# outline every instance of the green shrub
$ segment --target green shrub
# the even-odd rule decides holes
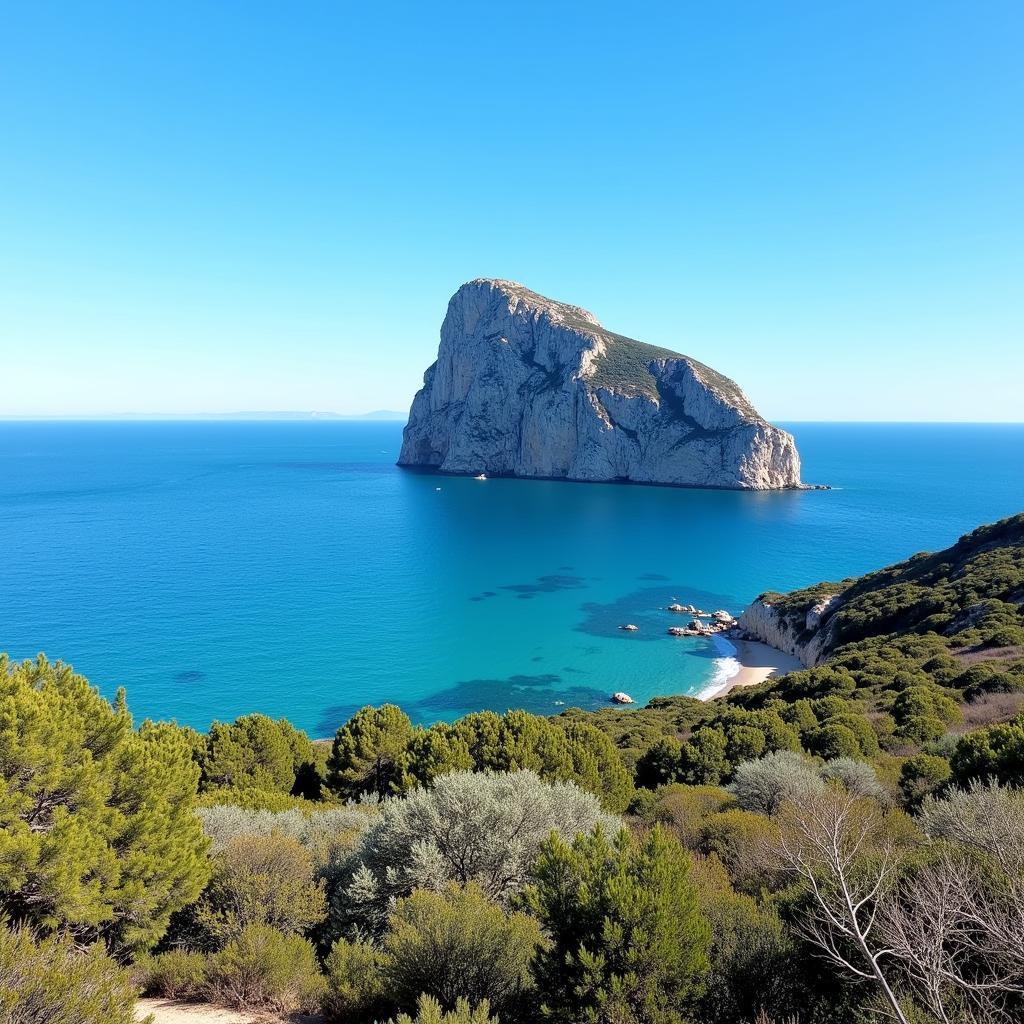
[[[769,868],[763,850],[776,838],[778,831],[775,822],[761,814],[739,809],[730,809],[707,818],[696,844],[697,851],[707,855],[714,854],[724,866],[736,888],[743,892],[758,894],[767,883],[769,876]]]
[[[961,669],[961,663],[948,653],[942,652],[925,661],[922,666],[922,670],[930,675],[933,681],[941,685],[961,685],[957,679]]]
[[[633,796],[634,789],[631,777],[614,745],[606,735],[592,724],[580,720],[552,719],[552,728],[561,729],[567,741],[569,769],[566,773],[552,772],[552,777],[572,781],[581,788],[598,796],[607,812],[620,813],[626,810]]]
[[[453,1007],[460,996],[477,1005],[486,1000],[501,1018],[516,1021],[526,1017],[532,985],[529,969],[531,958],[542,943],[540,927],[534,919],[519,912],[507,913],[487,899],[478,885],[450,886],[442,893],[419,890],[396,904],[383,945],[388,957],[383,966],[389,992],[400,1007],[411,1009],[420,992],[436,997],[443,1007]]]
[[[936,739],[943,734],[946,725],[955,723],[962,717],[959,708],[954,701],[933,686],[914,685],[899,693],[893,703],[892,712],[897,724],[896,735],[920,743]]]
[[[50,937],[35,941],[26,929],[10,930],[0,925],[0,1020],[5,1024],[135,1024],[136,988],[130,974],[107,956],[98,943],[83,953],[68,938]]]
[[[419,999],[415,1018],[403,1013],[388,1024],[499,1024],[499,1018],[489,1016],[489,1005],[485,1002],[474,1008],[464,999],[458,1001],[454,1010],[446,1013],[437,1001],[430,996],[424,995]]]
[[[208,958],[208,991],[214,999],[235,1007],[280,1012],[311,1011],[318,1009],[326,990],[326,983],[319,971],[314,949],[309,942],[297,936],[284,934],[264,925],[250,925],[221,951]]]
[[[985,646],[994,648],[1024,646],[1024,626],[1017,624],[1009,624],[1000,627],[985,637],[983,642]]]
[[[972,701],[987,693],[1014,692],[1024,689],[1024,680],[1007,672],[997,670],[993,665],[982,663],[969,668],[957,678],[955,685],[963,687],[965,700]]]
[[[812,701],[804,698],[795,701],[782,709],[780,715],[784,721],[793,725],[801,734],[818,727],[819,723]]]
[[[994,779],[1003,784],[1018,786],[1024,785],[1024,714],[1011,722],[988,727],[966,735],[959,740],[950,760],[953,778],[960,785],[965,785],[974,780]]]
[[[878,736],[870,721],[854,707],[850,706],[843,714],[831,716],[824,724],[825,727],[834,726],[841,726],[850,730],[856,738],[859,749],[859,754],[870,757],[878,754],[880,750]]]
[[[655,791],[644,788],[636,788],[630,804],[627,810],[627,814],[645,820],[649,820],[657,801]]]
[[[381,797],[402,793],[418,785],[427,786],[440,776],[460,771],[499,772],[532,771],[546,781],[570,781],[599,797],[605,809],[617,813],[624,811],[633,797],[633,783],[620,754],[608,735],[589,721],[571,717],[551,719],[516,710],[500,715],[490,711],[467,714],[454,723],[437,723],[428,729],[414,728],[407,715],[394,705],[363,708],[337,731],[327,764],[329,789],[347,799],[371,792]]]
[[[757,758],[764,754],[766,749],[766,741],[764,733],[755,727],[747,725],[733,725],[728,728],[726,735],[727,744],[726,749],[726,756],[730,763],[735,765],[744,761]]]
[[[693,1018],[704,1024],[735,1024],[740,1021],[763,1020],[763,1014],[784,1020],[797,1008],[792,975],[793,945],[776,911],[770,907],[762,907],[752,897],[733,892],[723,868],[710,858],[698,864],[695,874],[702,909],[712,925],[712,941],[709,958],[710,968]]]
[[[727,745],[727,738],[721,729],[705,726],[696,730],[687,743],[683,745],[680,762],[680,780],[697,785],[705,784],[718,785],[730,773],[730,764],[726,755]]]
[[[202,997],[206,989],[208,966],[206,955],[197,952],[181,950],[170,950],[159,954],[140,958],[132,968],[132,974],[137,984],[146,995],[175,999],[196,999]]]
[[[533,771],[543,780],[572,782],[582,789],[599,797],[605,809],[616,813],[625,809],[631,797],[631,780],[614,745],[590,721],[577,718],[547,718],[516,709],[501,716],[488,710],[464,716],[450,727],[453,735],[467,746],[475,771],[506,772]]]
[[[327,990],[323,1005],[324,1012],[331,1018],[346,1024],[351,1021],[381,1020],[395,1009],[395,1000],[390,996],[384,973],[387,956],[371,943],[361,940],[351,942],[342,939],[335,944],[326,958]]]
[[[895,735],[916,744],[931,744],[941,739],[946,731],[946,725],[940,718],[929,715],[907,717],[903,723],[896,731]]]
[[[946,758],[936,755],[922,753],[908,759],[901,765],[899,785],[900,790],[908,807],[915,808],[928,796],[941,788],[951,776],[951,770],[949,762]]]
[[[861,754],[861,746],[856,734],[848,726],[830,723],[813,730],[806,735],[805,740],[809,751],[827,760],[843,757],[854,758]]]
[[[216,857],[213,877],[195,912],[196,921],[212,938],[214,946],[220,946],[251,925],[266,925],[281,932],[302,933],[318,923],[327,915],[323,881],[314,880],[314,864],[311,854],[295,839],[277,833],[265,836],[241,836],[229,840]]]
[[[682,746],[676,738],[668,737],[653,744],[637,761],[634,779],[637,787],[653,790],[679,780],[681,768]]]
[[[647,814],[648,818],[665,826],[686,846],[692,848],[695,841],[708,817],[724,809],[735,802],[735,798],[725,789],[713,786],[688,786],[680,784],[672,784],[659,790]]]

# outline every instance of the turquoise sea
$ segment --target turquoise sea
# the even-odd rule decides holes
[[[200,727],[254,710],[285,717],[316,735],[326,735],[364,703],[398,702],[419,722],[453,718],[472,709],[521,707],[552,714],[566,705],[601,708],[615,689],[628,691],[641,703],[658,694],[697,693],[712,684],[724,650],[705,640],[668,638],[670,600],[738,611],[762,589],[784,589],[863,572],[923,549],[943,547],[974,526],[1024,509],[1024,426],[791,424],[803,456],[805,480],[832,484],[835,490],[765,494],[495,479],[484,482],[397,470],[401,425],[338,422],[0,422],[0,649],[19,659],[41,652],[70,662],[109,695],[124,684],[135,716],[169,717]],[[617,630],[626,621],[641,625],[637,634]]]

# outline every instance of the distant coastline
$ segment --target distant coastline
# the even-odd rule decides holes
[[[196,412],[138,413],[134,412],[104,413],[16,415],[0,414],[0,422],[35,422],[44,421],[77,422],[89,421],[112,422],[287,422],[293,421],[304,422],[320,421],[339,422],[405,422],[406,413],[393,410],[376,410],[359,414],[351,414],[328,411],[304,410],[293,411],[285,410],[268,411],[254,410],[231,412]]]

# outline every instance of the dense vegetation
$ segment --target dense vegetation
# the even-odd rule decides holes
[[[1024,513],[977,529],[949,548],[936,553],[919,554],[903,562],[843,583],[820,583],[814,587],[784,595],[763,595],[797,626],[806,625],[806,611],[823,594],[837,595],[836,609],[826,619],[827,652],[834,652],[846,645],[878,638],[933,634],[941,635],[952,649],[1024,647],[1024,623],[1021,616],[1021,602],[1024,597]]]
[[[840,592],[826,663],[710,703],[666,697],[636,711],[570,712],[555,718],[483,712],[424,730],[393,706],[364,709],[340,727],[331,744],[315,743],[287,723],[252,714],[201,733],[169,723],[132,723],[122,693],[112,705],[66,666],[45,661],[0,665],[0,1021],[129,1021],[135,991],[269,1010],[318,1009],[337,1022],[693,1024],[857,1024],[874,1014],[907,1024],[1010,1021],[1024,1019],[1024,618],[1024,516],[978,530],[944,553],[912,559],[859,580],[773,598],[796,622],[822,594]]]
[[[604,330],[597,329],[606,346],[603,353],[595,359],[589,381],[593,387],[606,389],[630,396],[645,395],[656,400],[662,400],[666,397],[659,392],[658,382],[650,367],[653,362],[665,360],[686,360],[709,386],[738,407],[749,417],[758,420],[762,419],[736,383],[712,368],[679,353]]]

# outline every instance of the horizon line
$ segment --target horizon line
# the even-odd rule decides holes
[[[354,421],[375,422],[405,422],[409,414],[394,410],[377,410],[366,413],[341,413],[322,411],[254,411],[214,413],[108,413],[0,414],[0,423],[17,422],[142,422],[149,421],[172,422],[208,422],[225,421],[248,422],[350,422]],[[794,419],[786,417],[772,417],[769,422],[787,424],[939,425],[1024,426],[1024,420],[930,419]]]

